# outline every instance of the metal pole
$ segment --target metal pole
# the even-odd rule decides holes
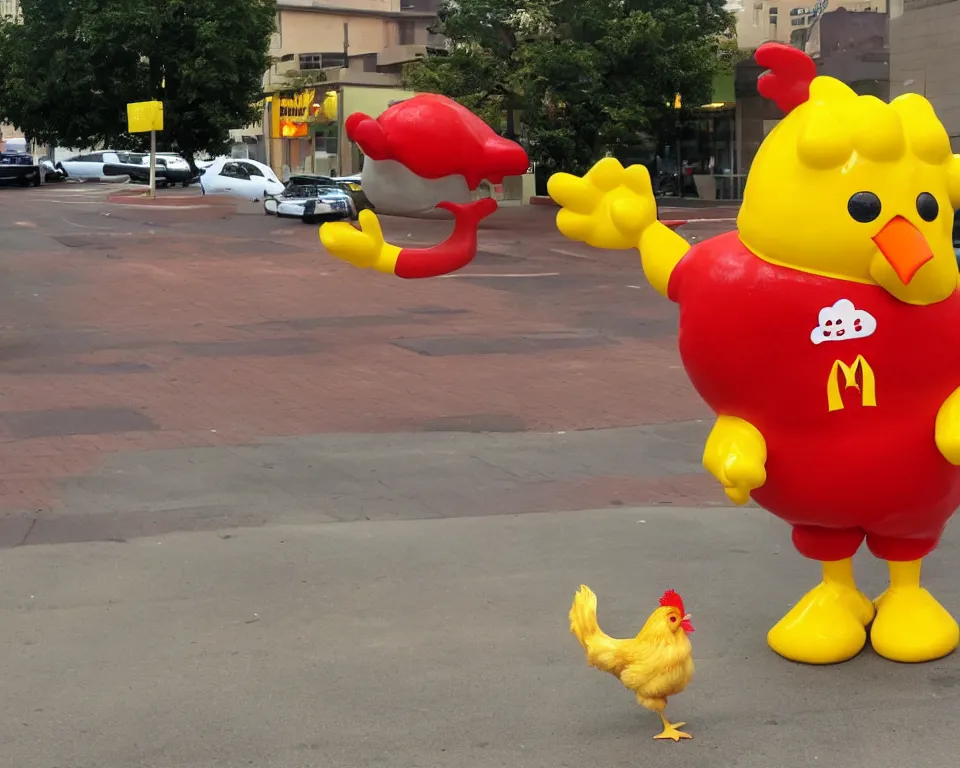
[[[150,162],[149,185],[149,198],[154,199],[156,196],[156,131],[151,129],[150,136]]]
[[[680,144],[681,140],[681,129],[678,113],[677,118],[677,122],[675,130],[677,177],[678,182],[677,189],[678,200],[683,198],[683,174],[681,150]]]

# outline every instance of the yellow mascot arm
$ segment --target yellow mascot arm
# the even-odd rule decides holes
[[[956,389],[941,406],[938,412],[935,424],[935,440],[937,447],[943,456],[954,466],[960,466],[960,389]]]
[[[767,459],[767,446],[764,438],[758,429],[744,419],[720,414],[707,440],[703,456],[703,465],[722,485],[728,498],[735,503],[741,505],[748,502],[752,491],[762,486],[766,480],[765,464]]]
[[[691,246],[677,233],[658,221],[641,232],[638,245],[643,269],[648,282],[661,294],[667,298],[670,275]]]
[[[548,180],[548,193],[562,207],[557,216],[557,227],[565,237],[602,249],[639,249],[645,275],[655,289],[666,297],[671,272],[690,247],[681,237],[657,220],[657,206],[648,171],[644,165],[634,165],[625,169],[615,158],[609,157],[599,161],[582,178],[568,173],[556,173]]]
[[[362,210],[359,215],[360,229],[355,228],[348,222],[327,222],[320,227],[319,236],[324,247],[333,255],[360,268],[372,269],[394,275],[397,263],[401,253],[401,249],[386,242],[376,215],[371,210]]]

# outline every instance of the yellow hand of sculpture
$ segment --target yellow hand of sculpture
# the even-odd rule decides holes
[[[935,441],[940,452],[953,466],[960,466],[960,388],[949,396],[939,409],[935,424]]]
[[[608,157],[599,161],[582,178],[566,173],[555,173],[548,181],[548,194],[562,207],[557,216],[557,227],[566,238],[604,249],[628,249],[637,247],[642,233],[657,221],[657,208],[648,170],[642,165],[633,165],[625,169],[616,158]]]
[[[324,247],[336,257],[361,268],[371,269],[393,274],[400,249],[385,242],[380,224],[375,213],[369,210],[362,210],[359,215],[359,229],[346,222],[329,222],[320,226],[319,237]]]
[[[708,438],[703,453],[703,465],[723,486],[727,497],[736,504],[745,504],[750,498],[750,493],[763,485],[766,479],[765,463],[767,458],[766,443],[761,433],[750,423],[740,418],[720,415]]]

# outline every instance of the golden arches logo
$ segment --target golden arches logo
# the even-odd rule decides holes
[[[839,379],[842,373],[844,380],[844,389],[853,388],[858,389],[861,394],[861,406],[866,407],[876,407],[876,384],[874,372],[869,364],[862,355],[858,355],[853,364],[849,366],[839,359],[834,362],[827,384],[828,408],[830,412],[843,409],[844,405],[840,388]],[[858,372],[861,376],[858,383]]]

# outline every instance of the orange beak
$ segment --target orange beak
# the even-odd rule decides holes
[[[922,266],[933,259],[933,253],[925,237],[916,227],[903,217],[897,215],[887,223],[873,239],[878,248],[890,264],[903,284],[908,285]]]

